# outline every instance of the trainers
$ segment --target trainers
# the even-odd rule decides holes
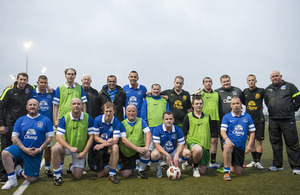
[[[283,167],[279,167],[279,168],[275,166],[271,166],[270,168],[269,166],[269,171],[279,171],[283,170]]]
[[[144,179],[148,179],[148,177],[146,173],[144,172],[146,171],[138,171],[137,176],[139,178]]]
[[[292,172],[293,174],[300,175],[300,170],[298,169],[294,169]]]
[[[72,169],[71,171],[73,164],[74,163],[70,163],[69,166],[68,170],[67,168],[67,173],[70,174],[72,174]]]
[[[212,164],[210,162],[208,168],[218,168],[216,169],[220,168],[220,165],[216,162]]]
[[[115,184],[119,184],[120,182],[118,178],[117,180],[117,178],[114,174],[113,176],[109,176],[108,179],[111,183]]]
[[[45,169],[45,175],[48,177],[53,177],[53,174],[50,169]]]
[[[217,169],[217,172],[220,173],[224,173],[224,167],[219,168],[221,169]]]
[[[59,186],[62,185],[63,181],[62,182],[62,177],[57,177],[59,178],[55,177],[54,178],[54,184],[55,186]]]
[[[231,177],[230,173],[225,173],[223,177],[223,180],[226,181],[231,181]]]
[[[3,190],[7,190],[13,188],[11,187],[16,187],[17,185],[18,184],[16,179],[9,179],[9,181],[8,179],[4,185],[3,185],[1,189]]]
[[[157,178],[161,178],[162,177],[162,173],[161,168],[160,166],[157,166],[156,171],[156,176]]]
[[[190,166],[187,160],[186,162],[182,163],[181,168],[183,169],[181,170],[185,170],[189,167],[187,166]]]
[[[250,162],[250,163],[245,166],[248,168],[255,167],[256,165],[257,164],[253,161]]]
[[[161,166],[162,169],[167,170],[168,168],[167,164],[165,164]]]
[[[201,176],[199,172],[199,170],[196,166],[196,168],[193,168],[193,177],[200,177]]]
[[[255,164],[255,167],[259,169],[260,170],[264,169],[264,167],[260,164],[262,163],[258,162]]]
[[[19,174],[19,172],[22,168],[21,165],[17,165],[15,168],[15,170],[14,170],[17,177],[21,177],[22,175]]]

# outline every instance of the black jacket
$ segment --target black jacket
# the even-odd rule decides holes
[[[100,116],[101,110],[100,103],[98,97],[98,91],[95,89],[91,87],[89,88],[91,89],[84,89],[87,99],[88,100],[86,104],[87,112],[94,120],[99,114]]]
[[[295,117],[295,111],[299,110],[300,104],[300,93],[296,86],[294,84],[286,82],[283,79],[282,82],[279,86],[275,86],[272,84],[268,86],[265,90],[265,103],[268,108],[269,116],[269,118],[276,119],[294,119]]]
[[[123,88],[118,85],[115,87],[117,88],[117,92],[114,99],[113,103],[115,104],[116,108],[116,112],[114,115],[120,122],[124,120],[124,112],[123,108],[125,107],[126,97],[125,90],[124,92]],[[99,99],[101,107],[102,108],[105,103],[108,102],[112,102],[110,98],[108,93],[107,92],[108,86],[106,85],[104,85],[102,89],[99,93]],[[103,114],[103,110],[101,108],[101,114]]]

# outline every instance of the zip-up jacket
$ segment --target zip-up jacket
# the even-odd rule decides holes
[[[269,118],[276,119],[294,119],[295,117],[295,111],[297,111],[300,107],[300,93],[296,86],[293,84],[282,80],[281,84],[277,86],[272,85],[271,83],[265,90],[265,103],[268,108]]]
[[[88,89],[84,89],[88,102],[87,100],[86,104],[87,112],[94,120],[99,114],[100,116],[101,108],[99,105],[98,92],[96,89],[95,89],[91,87]]]

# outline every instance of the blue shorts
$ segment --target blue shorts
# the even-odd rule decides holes
[[[15,163],[18,159],[23,159],[24,163],[24,171],[26,176],[38,177],[39,176],[40,166],[42,158],[39,154],[38,158],[37,156],[30,156],[23,152],[19,147],[15,145],[11,145],[4,150],[8,151],[14,158]]]

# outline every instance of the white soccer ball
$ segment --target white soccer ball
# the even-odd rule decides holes
[[[181,172],[179,168],[180,167],[170,166],[167,171],[167,175],[168,179],[173,180],[177,180],[179,179],[181,175]]]

